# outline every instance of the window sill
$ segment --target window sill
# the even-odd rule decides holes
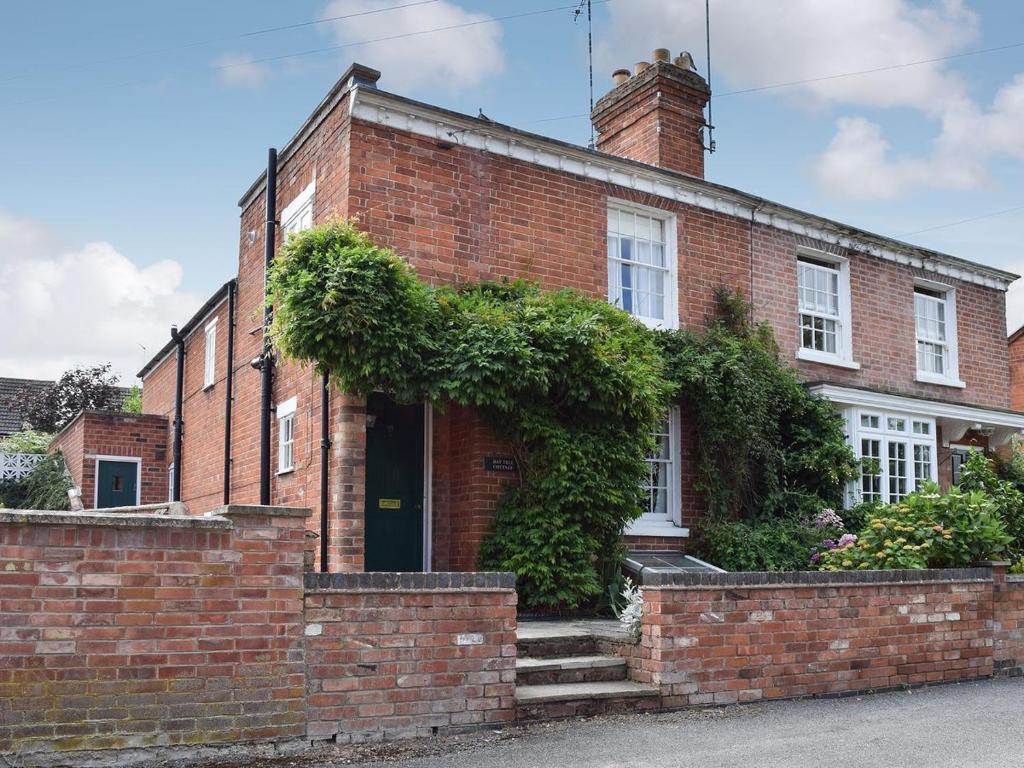
[[[844,359],[837,356],[803,348],[798,348],[796,356],[798,360],[828,365],[845,368],[852,370],[860,370],[860,364],[851,360]]]
[[[685,538],[689,537],[689,528],[680,527],[669,521],[660,522],[640,520],[637,520],[623,530],[623,536],[665,537],[670,538]]]
[[[962,389],[966,388],[966,383],[958,378],[954,379],[948,378],[925,372],[917,371],[915,378],[917,382]]]
[[[216,382],[210,382],[212,383],[205,384],[202,391],[206,392],[212,390],[215,386]]]
[[[294,467],[288,467],[290,468],[281,469],[276,472],[276,475],[279,476],[286,475],[294,472]]]

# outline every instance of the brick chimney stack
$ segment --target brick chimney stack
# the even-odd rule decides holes
[[[637,62],[633,74],[622,68],[613,74],[614,88],[597,102],[591,116],[597,135],[596,148],[603,152],[698,177],[704,178],[704,109],[710,97],[709,85],[697,72],[689,53],[683,52],[672,62],[668,49],[654,49],[651,62]]]

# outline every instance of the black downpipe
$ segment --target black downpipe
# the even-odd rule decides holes
[[[182,449],[182,438],[183,426],[182,422],[183,398],[184,360],[185,355],[184,338],[179,332],[177,326],[172,326],[171,335],[176,347],[176,372],[172,454],[174,470],[172,476],[171,501],[176,502],[181,501]]]
[[[232,280],[228,286],[227,329],[227,348],[226,352],[227,364],[225,386],[224,450],[223,483],[223,505],[230,504],[231,474],[232,465],[231,444],[233,392],[234,362],[235,300],[236,284]]]
[[[260,505],[270,505],[270,445],[273,362],[269,330],[272,318],[272,308],[268,302],[264,306],[263,348],[261,358],[260,453]],[[268,161],[266,179],[265,282],[267,274],[274,257],[276,237],[276,188],[277,154],[276,149],[270,148],[268,152]]]
[[[328,556],[329,528],[329,480],[328,476],[329,466],[329,449],[331,445],[329,434],[330,425],[329,410],[329,375],[325,372],[322,377],[321,406],[320,501],[321,505],[320,534],[320,570],[325,573],[329,571]]]

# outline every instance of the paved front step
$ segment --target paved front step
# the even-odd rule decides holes
[[[516,659],[517,685],[528,686],[591,682],[621,681],[626,679],[627,671],[625,659],[617,656],[586,655],[578,656],[547,658],[524,657]]]
[[[516,691],[517,719],[522,720],[531,720],[639,711],[659,708],[660,695],[658,688],[624,680],[585,683],[538,685],[518,685]]]
[[[593,654],[595,649],[595,639],[588,629],[565,622],[521,622],[517,630],[517,649],[519,657],[566,657]]]

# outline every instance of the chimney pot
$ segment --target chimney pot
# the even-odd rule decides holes
[[[612,75],[614,86],[617,87],[629,80],[630,76],[630,70],[622,68],[614,71]]]
[[[634,75],[639,75],[650,67],[650,62],[643,61],[637,62],[634,66]]]
[[[689,52],[683,50],[673,63],[678,67],[688,71],[697,72],[692,56]]]
[[[652,61],[656,63],[659,62],[670,62],[670,51],[666,48],[655,48],[652,53]]]

